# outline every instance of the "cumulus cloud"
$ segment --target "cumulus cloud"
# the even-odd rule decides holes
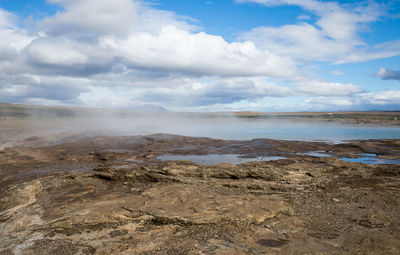
[[[50,0],[51,3],[60,5],[63,9],[55,14],[36,22],[36,26],[29,26],[38,29],[29,31],[14,24],[13,15],[5,11],[0,11],[0,35],[2,39],[0,45],[0,101],[7,101],[23,103],[36,102],[62,104],[78,104],[90,106],[115,106],[122,107],[145,103],[171,105],[205,105],[217,102],[229,102],[249,98],[259,98],[266,95],[279,96],[289,93],[287,88],[278,86],[267,80],[271,78],[289,78],[297,73],[296,63],[289,57],[283,57],[268,51],[259,49],[251,42],[227,42],[222,37],[199,32],[198,27],[190,23],[190,18],[178,16],[171,12],[158,10],[130,0],[104,1]]]
[[[299,104],[299,108],[303,110],[309,111],[324,110],[339,110],[348,109],[349,107],[353,107],[355,106],[355,102],[351,98],[335,97],[317,97],[313,98],[308,98],[304,100]]]
[[[282,55],[286,55],[293,56],[300,60],[305,60],[328,61],[338,63],[360,62],[392,56],[400,55],[400,45],[393,42],[390,48],[379,45],[371,47],[367,45],[360,39],[359,34],[367,23],[378,20],[385,13],[383,6],[371,1],[367,4],[354,4],[349,7],[345,7],[333,1],[329,1],[325,2],[312,0],[235,0],[241,3],[249,2],[261,4],[268,6],[287,5],[296,5],[320,17],[315,24],[307,23],[302,18],[298,24],[286,25],[279,27],[257,27],[248,32],[243,33],[240,39],[253,41],[258,47],[276,52]]]
[[[49,34],[58,36],[70,33],[82,33],[97,34],[101,35],[106,34],[125,36],[129,34],[133,27],[137,16],[137,6],[132,0],[115,0],[111,1],[107,0],[48,0],[49,3],[58,4],[64,9],[56,13],[54,16],[46,18],[40,23],[40,27],[46,31]]]
[[[33,68],[32,72],[35,72],[40,74],[74,76],[86,76],[110,71],[113,67],[114,60],[114,56],[108,53],[105,49],[101,49],[96,45],[83,42],[78,42],[65,38],[41,37],[34,40],[25,48],[23,56],[31,68]]]
[[[70,104],[78,103],[77,98],[80,94],[88,90],[84,83],[75,79],[45,77],[28,75],[11,75],[7,76],[0,76],[0,101],[11,101],[18,103],[27,103],[32,102],[33,99],[40,100],[46,100],[59,103]]]
[[[75,43],[64,40],[50,40],[45,38],[33,41],[27,48],[27,53],[31,61],[40,64],[59,66],[82,65],[88,62],[88,58],[77,46],[81,45],[73,45]]]
[[[9,27],[14,19],[15,19],[14,15],[0,8],[0,28],[4,29],[5,28]]]
[[[372,110],[397,110],[400,103],[400,90],[390,90],[386,91],[362,93],[355,95],[351,96],[337,97],[323,97],[307,98],[301,103],[299,107],[306,110],[313,110],[317,109],[324,110],[330,109],[341,110],[345,110],[351,108],[357,110],[363,110],[367,109]]]
[[[122,70],[147,69],[157,71],[164,71],[184,73],[191,75],[253,76],[260,75],[275,77],[289,77],[296,73],[296,64],[288,57],[283,57],[266,50],[260,50],[251,41],[227,43],[221,36],[210,35],[203,32],[193,32],[198,28],[186,22],[184,17],[179,17],[170,12],[152,9],[147,6],[138,4],[130,0],[104,1],[51,0],[50,2],[59,4],[65,8],[53,16],[48,17],[38,23],[45,33],[38,33],[24,48],[24,52],[29,64],[41,73],[48,73],[70,75],[94,74],[109,71],[117,66]],[[0,47],[1,50],[10,52],[8,58],[13,56],[11,49]]]
[[[280,27],[260,27],[252,29],[251,31],[244,34],[241,38],[252,41],[259,47],[282,55],[291,56],[303,60],[317,60],[321,61],[328,60],[332,60],[337,58],[337,56],[343,55],[352,49],[354,44],[350,43],[333,40],[327,37],[324,32],[314,26],[307,23],[302,23],[295,25],[287,25]]]
[[[295,74],[295,66],[291,59],[276,55],[264,50],[257,49],[253,43],[249,42],[235,43],[227,43],[222,37],[207,34],[202,32],[198,33],[190,33],[172,26],[164,26],[159,34],[155,35],[144,33],[133,34],[125,40],[117,40],[114,38],[106,38],[102,40],[102,46],[114,49],[116,53],[125,59],[127,64],[136,67],[148,68],[191,73],[205,75],[242,76],[264,75],[274,77],[288,77]]]
[[[366,93],[360,96],[364,99],[374,105],[387,105],[389,104],[400,105],[400,90],[392,90],[388,91],[382,91],[374,93]]]
[[[396,80],[400,81],[400,70],[398,71],[391,70],[386,68],[382,68],[376,73],[376,77],[377,76],[384,80]]]
[[[9,46],[11,45],[0,44],[0,61],[9,61],[14,60],[17,56],[17,50],[13,47]]]
[[[291,90],[285,87],[280,87],[273,83],[266,81],[265,78],[259,77],[254,77],[252,78],[225,78],[213,79],[209,81],[192,81],[174,88],[165,89],[160,90],[157,88],[148,92],[143,95],[148,101],[170,101],[171,105],[188,106],[201,106],[210,105],[215,103],[226,104],[246,99],[252,100],[268,96],[279,97],[291,95]]]
[[[124,86],[114,87],[111,89],[106,86],[92,86],[88,92],[82,94],[79,98],[83,102],[88,105],[95,106],[101,106],[104,102],[104,97],[108,97],[107,104],[115,106],[122,106],[131,103],[136,104],[143,103],[160,106],[160,102],[173,107],[196,107],[212,105],[216,103],[227,104],[246,99],[254,100],[268,96],[279,97],[290,96],[294,92],[286,87],[282,87],[270,82],[264,77],[210,77],[199,79],[194,77],[190,78],[174,77],[163,77],[150,82],[146,81],[130,82],[130,87]]]
[[[15,52],[21,50],[29,44],[34,37],[30,36],[28,32],[21,28],[16,25],[17,18],[12,14],[0,8],[0,49],[8,55],[12,52],[11,55],[14,55]],[[1,59],[5,57],[0,57]]]

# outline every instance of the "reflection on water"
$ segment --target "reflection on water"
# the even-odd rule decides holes
[[[238,140],[246,140],[258,138],[266,138],[282,140],[320,141],[331,141],[331,142],[348,140],[383,139],[400,139],[400,127],[349,125],[345,124],[322,122],[313,121],[307,122],[302,121],[274,120],[246,120],[224,119],[216,119],[211,123],[205,119],[187,123],[183,122],[176,126],[165,125],[165,130],[158,131],[174,134],[201,137],[207,137],[219,139]]]
[[[26,120],[22,126],[30,128],[24,129],[18,129],[18,133],[33,136],[53,137],[55,143],[61,134],[68,134],[68,141],[75,136],[74,140],[82,138],[86,135],[107,135],[126,136],[158,134],[162,133],[198,137],[206,137],[231,140],[249,140],[257,138],[266,138],[284,140],[314,141],[319,140],[333,143],[347,140],[384,139],[400,139],[400,126],[374,126],[341,124],[336,122],[320,121],[309,119],[295,119],[275,118],[266,119],[238,118],[233,116],[198,117],[190,114],[161,114],[149,113],[122,117],[109,112],[99,115],[71,118],[61,118],[53,121],[35,120]],[[3,138],[0,130],[0,143]],[[8,141],[8,137],[4,137],[4,141]]]
[[[322,152],[324,151],[316,151],[314,152],[298,153],[300,155],[304,155],[316,157],[331,157],[333,156],[325,153]]]
[[[357,162],[361,163],[378,165],[381,164],[396,164],[394,165],[400,164],[400,160],[378,158],[376,154],[368,153],[362,153],[358,155],[360,155],[364,157],[353,158],[349,158],[345,157],[339,158],[337,158],[344,161],[353,162]],[[314,151],[316,152],[299,153],[299,155],[305,155],[317,157],[336,157],[333,155],[328,154],[321,152],[323,151]]]
[[[362,157],[358,158],[340,158],[340,160],[342,160],[352,162],[356,162],[370,164],[378,165],[379,164],[400,164],[400,160],[386,159],[379,158],[373,157]]]
[[[164,161],[185,160],[194,162],[194,163],[210,165],[215,165],[220,163],[224,163],[237,164],[255,161],[269,161],[274,160],[285,159],[285,157],[271,156],[252,158],[243,158],[239,156],[241,155],[235,154],[219,154],[197,155],[180,155],[168,154],[164,154],[157,157],[157,159]]]

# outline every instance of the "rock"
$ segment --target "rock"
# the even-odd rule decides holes
[[[203,165],[185,161],[164,162],[151,157],[142,157],[140,161],[126,161],[132,156],[131,152],[109,152],[119,147],[136,149],[135,155],[159,155],[182,148],[186,144],[191,144],[184,149],[203,154],[214,149],[228,153],[233,147],[235,152],[258,153],[277,150],[290,152],[308,149],[336,151],[345,154],[360,150],[371,151],[385,144],[394,158],[400,144],[393,141],[381,141],[353,142],[355,146],[341,146],[318,143],[279,141],[259,139],[251,141],[222,141],[210,139],[167,136],[161,136],[153,143],[148,145],[144,137],[130,138],[105,137],[94,141],[90,138],[74,143],[43,147],[8,149],[0,154],[0,254],[225,254],[399,254],[400,221],[398,208],[400,181],[399,166],[389,165],[377,166],[351,163],[327,158],[315,158],[298,155],[284,160],[265,162],[253,162],[237,165],[231,164]],[[64,150],[71,157],[57,162],[56,156]],[[101,153],[88,155],[93,150]],[[72,157],[78,161],[72,163]]]

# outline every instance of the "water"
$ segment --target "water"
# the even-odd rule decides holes
[[[294,121],[277,119],[275,120],[249,120],[231,119],[216,119],[212,121],[205,119],[201,120],[195,119],[191,122],[182,121],[171,126],[171,123],[166,123],[162,129],[154,130],[154,132],[167,133],[190,136],[201,137],[207,137],[219,139],[234,140],[248,140],[258,138],[266,138],[282,140],[315,141],[321,141],[338,142],[348,140],[383,139],[400,139],[400,127],[388,126],[371,126],[353,125],[327,122],[313,121]],[[146,131],[151,133],[151,129]]]
[[[300,155],[304,155],[318,157],[331,157],[333,156],[325,153],[322,152],[324,151],[316,151],[314,152],[298,153]]]
[[[285,159],[285,157],[271,156],[252,158],[243,158],[239,156],[241,155],[235,154],[218,154],[196,155],[182,155],[168,154],[164,154],[157,157],[157,159],[164,161],[186,160],[189,161],[200,164],[213,165],[224,163],[237,164],[255,161],[270,161],[274,160]]]
[[[333,143],[349,140],[382,139],[400,139],[400,126],[379,126],[342,124],[337,122],[319,121],[311,119],[255,118],[238,118],[233,115],[208,117],[199,117],[195,114],[158,114],[148,113],[138,116],[120,117],[106,114],[99,116],[51,121],[30,122],[23,125],[29,127],[29,135],[49,136],[49,131],[64,132],[70,136],[77,133],[76,140],[85,135],[113,135],[120,136],[149,135],[158,133],[182,135],[196,137],[206,137],[230,140],[249,140],[259,138],[266,138],[282,140],[315,141],[325,141]],[[59,137],[60,133],[56,133],[54,137]]]
[[[361,163],[378,165],[381,164],[393,164],[397,165],[400,164],[400,160],[390,159],[386,159],[378,158],[376,154],[366,153],[364,153],[358,154],[364,157],[353,158],[343,157],[338,159],[345,161],[352,162],[356,162]],[[329,154],[323,153],[320,151],[314,151],[316,152],[298,153],[301,155],[305,155],[317,157],[336,157],[334,156]]]
[[[361,157],[359,158],[340,158],[340,160],[342,160],[350,162],[356,162],[370,164],[378,165],[381,164],[393,164],[397,165],[400,164],[400,160],[386,159],[370,157]]]

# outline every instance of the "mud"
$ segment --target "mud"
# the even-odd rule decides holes
[[[31,137],[0,150],[0,254],[400,254],[400,248],[400,177],[400,165],[374,165],[342,161],[339,157],[361,157],[365,154],[375,154],[380,158],[400,159],[400,140],[351,141],[343,144],[330,144],[315,142],[297,142],[262,139],[247,141],[229,141],[159,134],[150,136],[108,137],[65,137],[54,143],[40,137]],[[164,154],[182,155],[233,154],[248,158],[280,156],[288,159],[250,162],[241,164],[222,163],[215,165],[198,164],[188,161],[162,161],[157,157]],[[306,153],[320,151],[333,157],[316,157]]]

